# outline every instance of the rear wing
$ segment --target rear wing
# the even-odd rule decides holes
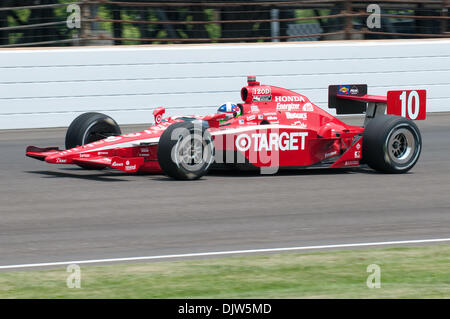
[[[367,84],[355,84],[353,85],[329,85],[328,98],[329,108],[335,108],[337,114],[366,114],[366,120],[381,114],[389,114],[401,116],[414,120],[424,120],[426,117],[426,90],[408,90],[388,91],[387,96],[367,95]]]

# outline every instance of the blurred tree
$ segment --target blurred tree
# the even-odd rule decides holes
[[[16,10],[10,10],[0,11],[0,27],[22,26],[55,22],[64,22],[59,24],[32,27],[28,28],[23,28],[15,30],[0,30],[0,44],[6,45],[9,44],[21,44],[39,42],[43,42],[60,40],[70,38],[71,34],[73,30],[68,29],[65,23],[67,15],[64,7],[58,8],[43,8]],[[53,0],[3,0],[0,4],[0,8],[8,8],[43,5],[59,3],[71,3],[66,0],[61,0],[57,1]]]

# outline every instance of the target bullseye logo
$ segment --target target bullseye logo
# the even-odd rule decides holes
[[[155,119],[155,123],[157,124],[161,123],[162,119],[162,115],[160,114],[156,116]]]
[[[239,151],[244,152],[248,150],[250,148],[251,144],[251,140],[249,135],[245,134],[242,134],[238,136],[235,143],[236,147]]]

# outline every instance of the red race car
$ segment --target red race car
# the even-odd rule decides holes
[[[248,85],[241,89],[242,104],[227,103],[221,106],[217,113],[205,116],[191,116],[163,117],[165,109],[161,107],[154,110],[155,124],[142,132],[122,135],[120,128],[112,118],[100,113],[85,113],[76,118],[67,130],[65,142],[67,150],[60,150],[56,147],[43,148],[28,146],[26,150],[27,156],[55,164],[75,164],[86,169],[114,168],[127,172],[142,172],[163,173],[176,179],[196,179],[206,174],[212,166],[240,168],[257,168],[264,174],[274,174],[280,168],[300,168],[323,167],[327,168],[354,167],[366,164],[377,171],[389,173],[405,173],[417,163],[422,147],[421,134],[413,120],[426,119],[426,91],[422,90],[389,91],[386,96],[367,95],[367,85],[331,85],[328,90],[329,108],[335,108],[337,114],[366,114],[363,127],[348,125],[315,105],[304,95],[285,89],[268,85],[261,85],[254,76],[248,76]]]

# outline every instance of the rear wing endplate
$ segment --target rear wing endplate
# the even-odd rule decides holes
[[[335,108],[337,114],[366,114],[366,121],[369,119],[381,114],[388,114],[402,116],[414,120],[424,120],[426,117],[426,90],[404,90],[388,91],[386,96],[371,95],[367,94],[367,85],[363,84],[357,84],[353,85],[330,85],[328,93],[329,108]]]

